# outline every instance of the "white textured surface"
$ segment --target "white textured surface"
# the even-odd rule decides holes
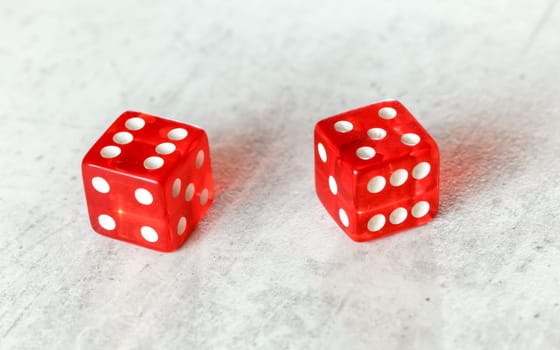
[[[135,348],[343,349],[400,348],[439,349],[560,348],[560,6],[548,1],[361,1],[57,1],[1,0],[0,13],[0,349],[52,348],[121,349]],[[180,252],[161,254],[99,236],[89,228],[79,171],[81,157],[110,122],[128,108],[197,123],[209,132],[217,190],[215,206]],[[357,244],[348,239],[327,215],[314,195],[312,129],[319,119],[385,98],[400,98],[438,140],[442,155],[442,201],[440,217],[425,227],[371,243]]]

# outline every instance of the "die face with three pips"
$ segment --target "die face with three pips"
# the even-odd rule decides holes
[[[91,226],[100,234],[160,251],[174,251],[180,247],[206,213],[213,200],[214,192],[208,140],[205,131],[195,126],[142,113],[129,111],[122,114],[89,150],[82,162],[82,173]],[[436,216],[439,204],[439,151],[436,142],[406,108],[399,101],[391,100],[381,102],[334,116],[317,122],[314,133],[315,181],[317,195],[331,216],[350,238],[359,242],[372,240],[427,223]]]
[[[124,113],[117,119],[91,148],[82,161],[82,172],[88,210],[92,227],[100,234],[160,251],[172,251],[178,249],[203,217],[212,203],[214,192],[207,133],[195,126],[142,113],[129,111]]]
[[[315,181],[317,195],[329,213],[350,238],[356,241],[367,241],[385,236],[426,223],[436,215],[439,203],[439,152],[436,142],[406,108],[400,102],[392,100],[378,103],[334,116],[320,121],[315,128]]]

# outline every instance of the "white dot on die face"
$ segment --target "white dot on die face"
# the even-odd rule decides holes
[[[349,219],[347,214],[345,210],[341,208],[340,210],[339,208],[339,218],[343,226],[348,227],[349,225]]]
[[[390,180],[391,185],[397,187],[402,185],[407,181],[408,177],[408,172],[404,169],[399,169],[392,174]]]
[[[420,137],[416,134],[412,133],[406,133],[408,134],[404,134],[401,138],[401,142],[406,145],[409,146],[413,146],[417,145],[420,141]]]
[[[164,161],[161,157],[153,156],[145,159],[144,163],[144,167],[147,169],[157,169],[162,167],[164,163]]]
[[[351,122],[347,121],[339,121],[334,124],[334,126],[335,130],[341,133],[344,133],[349,132],[353,129],[353,125]]]
[[[374,148],[367,146],[363,146],[365,147],[361,147],[356,150],[356,154],[360,159],[367,160],[372,159],[376,154],[376,152]]]
[[[385,138],[387,134],[387,133],[384,129],[380,128],[371,128],[373,129],[369,129],[367,133],[368,137],[374,140],[381,140]]]
[[[116,223],[114,219],[111,216],[103,214],[98,217],[98,221],[101,227],[102,227],[107,230],[111,231],[115,229],[116,227]]]
[[[192,200],[195,191],[195,187],[193,183],[190,183],[187,187],[186,191],[185,192],[185,200],[188,201]]]
[[[176,146],[172,143],[167,142],[163,143],[162,143],[156,146],[156,153],[163,155],[167,155],[172,153],[176,150]]]
[[[172,197],[174,197],[174,198],[178,196],[180,192],[181,188],[181,180],[178,178],[174,180],[172,187]]]
[[[380,214],[373,216],[368,222],[367,226],[368,230],[372,232],[376,232],[382,229],[386,223],[386,219],[384,215]]]
[[[131,118],[126,121],[125,126],[128,129],[134,131],[142,129],[145,125],[145,121],[142,118],[136,117],[132,118]]]
[[[385,108],[381,108],[378,113],[379,117],[383,118],[384,119],[392,119],[396,117],[397,116],[397,112],[394,108],[388,107],[383,107]]]
[[[115,146],[106,146],[102,148],[100,153],[103,158],[112,158],[116,157],[121,153],[121,149],[119,147]]]
[[[336,181],[334,177],[333,176],[329,176],[328,182],[329,184],[329,188],[331,192],[333,195],[337,195],[338,189]]]
[[[197,169],[202,167],[202,166],[204,162],[205,155],[203,150],[200,150],[197,154],[196,158],[195,165]]]
[[[386,179],[382,176],[377,176],[373,178],[368,182],[367,187],[368,192],[373,193],[378,193],[382,191],[385,188],[386,184]]]
[[[430,210],[430,206],[428,202],[426,201],[421,201],[416,204],[413,207],[411,212],[413,217],[417,218],[421,218],[425,216],[429,211]]]
[[[91,181],[93,186],[95,190],[101,193],[108,193],[110,190],[110,186],[109,184],[104,178],[100,177],[93,177]]]
[[[420,180],[424,178],[430,173],[431,169],[431,167],[429,163],[425,162],[421,162],[415,166],[412,172],[413,179]]]
[[[204,206],[207,202],[208,201],[208,197],[209,193],[208,194],[208,189],[205,189],[201,192],[200,197],[200,205]]]
[[[400,224],[406,220],[408,214],[406,210],[406,209],[401,207],[394,210],[393,211],[390,215],[389,219],[392,224],[396,225]]]
[[[147,190],[143,188],[139,188],[135,190],[135,197],[137,201],[141,204],[145,205],[149,205],[153,203],[153,197],[151,193]]]
[[[131,133],[123,131],[124,132],[119,132],[114,135],[113,137],[113,141],[118,144],[127,144],[133,141],[133,136]]]
[[[141,228],[141,234],[144,239],[149,242],[153,243],[158,241],[158,234],[154,228],[148,226],[144,226],[142,227]]]
[[[322,143],[318,143],[317,148],[319,156],[321,160],[321,161],[325,163],[327,160],[327,154],[324,146]]]
[[[175,128],[168,132],[168,135],[167,135],[169,139],[177,141],[182,140],[187,137],[188,133],[186,129],[180,128]]]
[[[187,225],[187,221],[185,217],[181,217],[178,222],[177,229],[177,231],[178,235],[182,235],[185,231]]]

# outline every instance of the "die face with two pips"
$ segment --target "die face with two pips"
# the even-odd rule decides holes
[[[207,211],[213,199],[213,183],[207,134],[201,129],[191,125],[142,113],[129,111],[124,113],[117,119],[91,148],[82,161],[82,171],[87,204],[92,227],[100,234],[160,251],[173,251],[180,247]]]
[[[429,221],[436,215],[439,203],[439,151],[435,141],[405,107],[399,101],[384,101],[322,120],[315,126],[315,180],[318,197],[329,213],[350,238],[356,241],[366,241],[389,235],[405,229],[421,225]]]

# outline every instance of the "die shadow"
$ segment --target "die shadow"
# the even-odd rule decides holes
[[[485,124],[473,122],[474,118],[465,117],[445,124],[436,129],[432,133],[439,145],[440,151],[440,215],[445,215],[453,210],[470,195],[480,192],[492,187],[499,186],[505,175],[512,175],[521,170],[521,161],[530,151],[530,147],[521,147],[529,143],[525,140],[530,140],[529,131],[516,128],[503,124],[504,117]],[[482,120],[491,120],[490,116]],[[477,121],[483,119],[478,116]]]
[[[209,226],[223,225],[221,218],[236,210],[250,202],[261,202],[262,191],[253,191],[255,184],[263,183],[268,175],[282,159],[278,157],[269,157],[270,153],[276,155],[282,152],[279,140],[281,132],[273,127],[263,119],[253,115],[241,120],[236,119],[234,125],[230,123],[224,123],[216,127],[207,129],[210,143],[212,168],[214,183],[214,201],[206,216],[192,233],[184,247],[194,243],[203,235],[210,231]],[[236,226],[237,224],[233,222],[229,226]]]
[[[258,115],[248,113],[246,118],[220,124],[208,129],[211,147],[211,157],[215,189],[214,202],[206,217],[192,234],[185,246],[198,241],[200,235],[210,231],[209,226],[224,224],[221,220],[222,216],[232,217],[230,213],[250,203],[265,203],[276,194],[274,187],[267,178],[274,178],[274,173],[284,167],[290,156],[298,152],[288,151],[295,145],[287,139],[286,134],[293,134],[293,130],[279,129],[278,124],[271,123]],[[511,175],[520,170],[521,161],[530,151],[530,147],[523,147],[529,139],[530,130],[514,128],[507,124],[507,118],[498,118],[494,115],[484,119],[479,116],[458,118],[443,122],[429,129],[439,145],[441,162],[440,169],[440,216],[449,214],[469,196],[499,185],[504,174]],[[240,227],[239,223],[232,222],[231,226]],[[312,136],[312,127],[308,131]]]

